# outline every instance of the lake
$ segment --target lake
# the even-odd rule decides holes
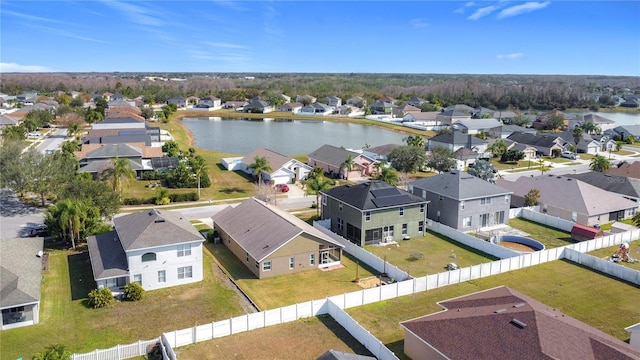
[[[567,116],[574,115],[578,115],[595,114],[611,120],[616,121],[614,126],[631,125],[640,125],[640,114],[636,113],[634,114],[630,113],[614,112],[591,112],[587,111],[583,112],[575,112],[567,111],[563,113]]]
[[[300,155],[309,153],[325,144],[354,149],[361,149],[367,144],[372,147],[390,143],[401,144],[407,135],[374,126],[326,121],[278,119],[271,120],[253,119],[229,119],[217,117],[199,117],[197,118],[183,118],[182,122],[192,133],[194,140],[194,145],[201,148],[233,154],[245,155],[259,148],[266,148],[287,155]]]

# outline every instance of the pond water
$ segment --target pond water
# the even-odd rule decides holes
[[[576,112],[566,111],[564,115],[578,115],[595,114],[611,120],[615,121],[615,125],[613,127],[617,126],[628,125],[640,125],[640,114],[636,113],[608,112],[591,112],[587,111],[583,112]]]
[[[259,148],[266,148],[287,155],[300,155],[309,153],[325,144],[354,149],[361,149],[367,144],[372,147],[390,143],[401,144],[407,135],[395,132],[374,126],[326,121],[278,119],[269,120],[257,119],[230,119],[215,117],[200,117],[196,118],[183,118],[182,122],[192,133],[194,140],[194,145],[201,148],[233,154],[245,155]]]

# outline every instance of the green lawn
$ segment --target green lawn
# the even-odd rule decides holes
[[[547,248],[552,248],[564,246],[574,243],[571,239],[571,234],[567,232],[543,225],[521,218],[508,219],[510,220],[508,225],[514,228],[528,233],[530,238],[540,241]]]
[[[356,266],[360,278],[377,275],[378,273],[366,267],[361,263],[357,265],[356,260],[344,252],[342,262],[345,268],[328,271],[313,270],[261,279],[257,279],[245,266],[243,262],[237,259],[224,245],[207,243],[206,246],[239,286],[245,291],[261,310],[266,310],[345,293],[363,289],[353,281],[356,277]]]
[[[384,246],[366,246],[365,249],[401,269],[408,272],[411,276],[418,277],[445,271],[446,265],[450,262],[454,262],[461,267],[465,267],[493,261],[499,259],[466,246],[441,235],[436,233],[428,233],[426,236],[398,242],[399,247],[394,245]],[[416,256],[411,256],[414,254],[422,254],[424,257]]]
[[[640,240],[636,240],[629,243],[630,246],[629,251],[629,256],[633,259],[638,261],[634,263],[624,262],[617,262],[622,266],[624,266],[640,271]],[[597,250],[588,253],[588,254],[599,258],[608,260],[620,247],[619,245],[613,246]]]
[[[504,285],[508,286],[617,338],[626,341],[630,338],[624,328],[634,324],[640,316],[638,301],[640,297],[640,288],[617,280],[566,261],[559,260],[503,274],[457,284],[394,299],[358,307],[347,310],[359,323],[402,359],[408,359],[403,352],[403,341],[404,333],[398,323],[442,310],[436,302]]]
[[[72,253],[62,250],[51,250],[49,258],[49,271],[45,273],[42,287],[40,321],[38,325],[25,327],[2,332],[0,358],[13,360],[19,358],[30,359],[31,355],[54,343],[63,343],[72,353],[83,353],[102,348],[109,348],[118,344],[126,344],[158,337],[164,332],[190,327],[196,324],[220,320],[243,314],[236,293],[221,285],[212,274],[213,258],[207,250],[204,251],[204,281],[196,283],[148,292],[140,302],[116,302],[112,307],[103,309],[91,309],[86,306],[86,295],[95,286],[87,252]]]

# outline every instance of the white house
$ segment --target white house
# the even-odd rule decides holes
[[[203,260],[202,245],[204,238],[187,219],[178,212],[151,209],[114,218],[114,231],[89,237],[87,241],[94,278],[98,288],[109,287],[115,295],[120,294],[124,286],[131,282],[138,282],[146,291],[201,281],[203,277]]]
[[[266,182],[271,182],[274,184],[290,184],[306,179],[308,173],[312,171],[312,167],[306,164],[276,152],[263,148],[255,151],[238,160],[237,158],[229,158],[223,159],[223,164],[230,170],[241,170],[248,174],[253,174],[253,170],[248,167],[255,162],[255,157],[265,157],[272,170],[269,172],[263,172],[262,176],[262,180]]]

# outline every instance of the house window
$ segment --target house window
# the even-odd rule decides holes
[[[134,282],[138,283],[138,284],[142,285],[142,275],[140,274],[135,274],[134,277]]]
[[[322,194],[322,204],[326,206],[327,204],[327,196],[326,194]]]
[[[184,244],[182,245],[178,245],[177,250],[177,255],[178,257],[189,256],[191,255],[191,248],[190,244]]]
[[[424,221],[419,221],[418,228],[418,232],[422,233],[424,230]]]
[[[399,210],[399,216],[404,216],[404,207],[400,207]]]
[[[270,271],[272,267],[272,265],[271,261],[265,261],[262,266],[262,271]]]
[[[188,266],[186,267],[179,267],[178,270],[178,279],[181,279],[192,278],[192,266]]]
[[[341,203],[339,203],[339,211],[342,211],[343,209],[343,204]]]
[[[289,270],[294,269],[295,265],[295,257],[290,257],[289,260]]]
[[[505,213],[504,211],[496,211],[494,215],[494,224],[500,224],[504,223]]]
[[[472,217],[470,216],[463,218],[463,227],[471,227],[472,223]]]
[[[408,231],[408,224],[404,223],[406,224],[402,224],[402,235],[407,235]]]
[[[341,218],[337,218],[338,226],[338,230],[343,231],[344,229],[344,220]]]
[[[246,262],[249,262],[249,255],[247,251],[245,254]]]
[[[491,202],[491,198],[481,198],[481,205],[490,204]]]
[[[154,253],[146,253],[142,255],[142,262],[155,261],[156,259],[156,254]]]
[[[311,253],[309,259],[309,264],[311,265],[315,265],[315,253]]]
[[[462,211],[465,207],[465,201],[463,200],[461,201],[460,202],[460,208]]]
[[[394,226],[384,226],[383,229],[383,236],[384,238],[388,237],[392,237],[393,239],[394,233]]]
[[[158,272],[158,283],[165,283],[166,281],[166,272],[165,270],[161,270],[159,271]]]
[[[420,213],[424,213],[425,209],[425,204],[420,204],[419,207],[419,211]]]
[[[365,221],[370,221],[371,219],[371,212],[367,211],[369,212],[365,212]]]

